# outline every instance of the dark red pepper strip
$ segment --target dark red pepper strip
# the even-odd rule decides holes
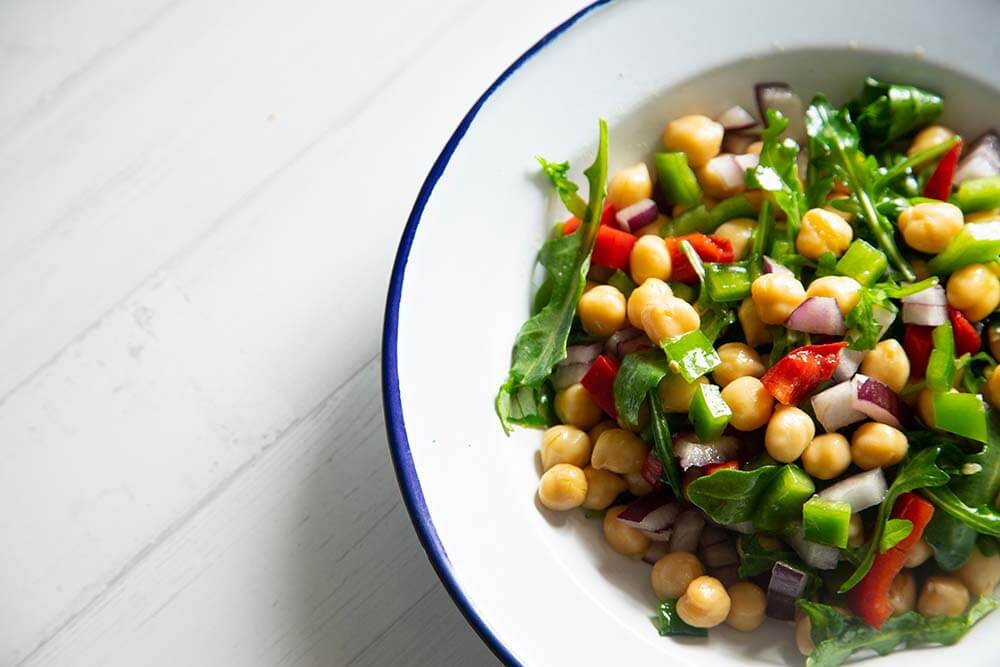
[[[799,347],[787,354],[768,370],[761,379],[764,386],[775,399],[785,405],[795,405],[802,401],[823,382],[830,378],[839,363],[839,353],[848,344],[843,341],[839,342]]]
[[[960,356],[967,353],[971,355],[977,353],[980,349],[982,344],[981,333],[981,323],[978,327],[970,322],[960,311],[948,305],[948,313],[952,325],[956,354]]]
[[[941,159],[932,175],[926,183],[922,196],[948,202],[951,192],[954,176],[963,144],[960,140],[956,145],[951,148]]]
[[[591,259],[593,265],[628,271],[631,251],[637,240],[635,236],[616,228],[602,224],[598,228]],[[568,235],[576,231],[580,225],[580,220],[574,216],[563,222],[563,234]]]
[[[614,395],[614,381],[619,369],[619,363],[609,356],[603,354],[598,356],[580,382],[600,408],[617,420],[618,414],[615,406]]]
[[[740,462],[735,459],[720,463],[708,465],[704,467],[704,472],[706,476],[721,470],[740,470]]]
[[[924,377],[931,352],[933,348],[932,334],[934,327],[911,324],[906,324],[904,327],[903,346],[909,360],[911,369],[911,377],[919,379]]]
[[[671,280],[688,284],[696,284],[699,280],[687,257],[679,247],[680,241],[687,240],[701,259],[705,262],[724,263],[732,263],[735,258],[731,242],[727,239],[696,233],[664,239],[671,257]]]

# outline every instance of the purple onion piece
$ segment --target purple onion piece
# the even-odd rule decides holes
[[[896,319],[896,313],[894,310],[877,305],[872,308],[872,317],[880,326],[880,330],[878,337],[880,341]]]
[[[852,400],[855,390],[851,380],[846,380],[812,396],[811,402],[815,416],[827,433],[835,432],[847,425],[861,421],[865,418],[865,414],[855,409],[852,405]]]
[[[701,443],[694,434],[683,434],[676,437],[673,444],[675,454],[679,460],[679,464],[684,471],[691,468],[720,463],[730,460],[738,454],[739,444],[735,438],[728,436],[723,436],[710,443]]]
[[[936,305],[947,306],[947,297],[944,288],[940,285],[934,285],[921,291],[902,298],[902,304]]]
[[[739,134],[727,132],[724,136],[721,148],[722,152],[738,155],[742,155],[746,153],[750,145],[759,139],[757,137],[747,134]]]
[[[555,391],[560,391],[568,387],[579,383],[589,370],[590,364],[585,363],[569,364],[561,364],[555,367],[550,377],[550,381]]]
[[[821,570],[832,570],[836,568],[839,560],[840,550],[836,547],[814,543],[805,539],[803,527],[800,525],[797,530],[786,538],[787,543],[796,551],[806,565]]]
[[[848,380],[856,373],[868,351],[860,350],[852,350],[844,347],[840,352],[838,365],[834,372],[832,379],[837,382]]]
[[[795,277],[792,271],[769,256],[762,255],[763,273],[773,273]]]
[[[758,121],[751,113],[741,106],[735,105],[720,113],[716,121],[721,124],[727,132],[746,130],[754,127],[758,125]]]
[[[685,510],[678,517],[675,522],[669,548],[670,552],[684,552],[693,553],[697,550],[700,538],[705,526],[705,518],[699,510]]]
[[[567,348],[567,356],[561,363],[570,364],[581,363],[590,364],[600,355],[603,348],[602,343],[593,343],[582,345],[572,345]]]
[[[652,348],[653,344],[642,330],[631,327],[626,327],[615,332],[609,337],[605,344],[604,349],[605,353],[620,359],[629,354],[643,349]]]
[[[884,474],[880,467],[869,471],[851,476],[823,490],[817,495],[828,500],[849,503],[852,513],[857,513],[865,509],[879,505],[886,497],[888,489]]]
[[[773,109],[780,111],[789,121],[789,125],[781,135],[793,138],[802,146],[806,139],[805,116],[801,100],[788,84],[783,82],[764,82],[756,84],[755,89],[760,116],[765,125],[767,121],[766,110]]]
[[[830,297],[809,297],[793,310],[786,321],[785,326],[790,329],[803,332],[836,336],[842,336],[845,332],[844,319],[836,300]]]
[[[851,381],[854,390],[851,399],[851,407],[877,421],[897,428],[902,428],[903,412],[902,404],[896,394],[886,385],[874,379],[858,373]]]
[[[631,503],[616,519],[639,530],[655,533],[671,527],[681,508],[667,493],[657,493],[641,497]]]
[[[734,155],[733,159],[740,167],[744,172],[748,169],[754,169],[759,163],[760,156],[755,153],[746,153],[744,154]]]
[[[955,173],[953,183],[957,186],[966,180],[1000,175],[1000,135],[991,129],[979,137],[966,148],[965,154],[959,163]]]
[[[672,527],[667,527],[657,531],[649,531],[643,530],[639,531],[645,535],[653,542],[662,542],[666,544],[670,542],[673,529]]]
[[[947,307],[943,305],[920,304],[904,303],[902,309],[902,315],[904,323],[926,326],[936,327],[948,321]]]
[[[776,562],[772,569],[766,597],[766,615],[772,618],[791,621],[795,616],[796,602],[804,594],[808,581],[808,575],[782,562]]]
[[[616,213],[616,220],[621,228],[627,232],[633,233],[656,220],[659,214],[655,202],[651,199],[643,199],[627,207],[622,209]]]
[[[726,190],[733,191],[740,191],[745,189],[745,170],[735,158],[732,154],[724,154],[711,158],[705,168],[718,176]]]

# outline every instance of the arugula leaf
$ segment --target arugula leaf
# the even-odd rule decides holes
[[[975,545],[977,533],[965,523],[942,511],[936,511],[925,529],[923,538],[932,549],[936,563],[944,570],[951,571],[958,569],[969,559]]]
[[[762,257],[769,245],[775,224],[775,218],[770,201],[765,199],[762,204],[758,218],[758,222],[751,234],[750,249],[747,258],[747,264],[749,268],[751,281],[760,276],[763,270]]]
[[[654,450],[661,463],[662,469],[661,479],[671,488],[676,498],[683,498],[681,474],[678,463],[673,453],[670,429],[656,390],[652,388],[649,392],[650,420],[654,443]]]
[[[707,630],[691,626],[682,620],[676,610],[677,600],[662,600],[657,607],[657,616],[651,619],[661,636],[681,635],[686,636],[707,637]]]
[[[888,519],[879,544],[879,553],[883,553],[887,551],[909,536],[912,533],[913,525],[911,521],[904,519]]]
[[[798,179],[798,169],[796,159],[800,149],[799,145],[791,138],[782,139],[780,135],[790,123],[778,110],[770,109],[767,112],[767,127],[761,136],[763,144],[758,165],[746,173],[746,183],[748,188],[765,190],[773,193],[775,203],[785,212],[787,220],[787,239],[793,244],[798,231],[801,220],[807,209],[807,202]]]
[[[900,299],[936,285],[939,279],[931,277],[918,282],[903,286],[890,281],[878,283],[870,287],[862,287],[859,293],[859,300],[856,306],[850,311],[845,319],[845,325],[851,333],[848,338],[848,348],[854,350],[870,350],[877,344],[881,330],[881,325],[875,317],[875,307],[897,312],[896,306],[892,303],[892,299]]]
[[[751,520],[760,497],[780,470],[778,466],[767,465],[750,471],[744,470],[720,470],[710,475],[701,477],[691,482],[687,489],[688,499],[702,510],[715,522],[721,524],[738,523]]]
[[[998,602],[988,597],[981,597],[963,614],[958,616],[926,618],[915,612],[909,612],[888,619],[880,629],[874,629],[853,616],[845,616],[831,606],[800,599],[797,604],[810,620],[815,648],[806,660],[806,667],[836,667],[844,663],[855,653],[868,649],[885,656],[900,646],[910,647],[928,644],[952,645],[958,642],[977,622],[1000,606]]]
[[[871,568],[881,544],[890,513],[896,500],[904,493],[918,489],[926,489],[930,487],[940,487],[948,483],[951,478],[935,464],[940,451],[940,447],[931,447],[917,453],[902,464],[879,509],[871,540],[865,546],[864,557],[852,576],[841,586],[839,592],[843,593],[852,588],[860,582]]]
[[[651,389],[655,389],[669,370],[667,360],[661,349],[649,349],[627,355],[623,358],[613,386],[615,406],[621,419],[628,425],[634,427],[638,426],[640,408]]]
[[[846,184],[859,207],[859,215],[867,224],[871,235],[906,280],[914,280],[916,276],[896,245],[893,224],[875,207],[882,194],[875,189],[882,174],[875,159],[864,155],[860,149],[858,129],[854,126],[846,109],[836,110],[823,95],[816,95],[806,113],[806,124],[809,137],[810,161],[820,173],[839,180]]]
[[[517,411],[526,404],[521,402],[522,388],[530,388],[538,394],[556,364],[566,357],[567,340],[573,323],[577,303],[583,291],[592,251],[603,209],[607,176],[607,124],[600,120],[598,150],[593,164],[584,172],[588,179],[590,200],[585,209],[580,228],[572,234],[553,239],[544,244],[538,260],[546,269],[552,286],[548,302],[522,325],[514,343],[511,365],[506,382],[501,386],[495,401],[495,409],[505,432],[510,433],[512,424],[542,425],[545,416],[541,411],[531,414]],[[564,178],[565,171],[560,167],[553,171],[560,179]],[[562,197],[566,185],[556,185]],[[575,199],[568,197],[576,206]]]
[[[908,134],[914,130],[937,119],[943,111],[943,99],[934,93],[915,87],[882,82],[870,77],[865,81],[863,90],[855,105],[859,110],[857,117],[858,126],[873,145],[884,145]]]
[[[977,506],[971,506],[962,501],[950,488],[945,487],[941,488],[925,489],[921,492],[938,507],[949,515],[964,523],[975,531],[995,537],[1000,537],[1000,514],[990,504],[984,504]]]
[[[781,549],[767,550],[760,542],[756,534],[739,536],[739,544],[740,564],[738,570],[738,574],[741,579],[749,578],[766,572],[770,572],[776,562],[784,562],[795,568],[813,575],[811,569],[801,562],[797,553],[783,545]]]
[[[551,386],[547,382],[538,387],[526,386],[520,386],[509,391],[501,391],[496,398],[496,410],[505,424],[514,424],[531,428],[544,428],[552,424],[554,420]]]
[[[535,157],[541,166],[542,170],[549,179],[553,187],[568,210],[575,216],[582,220],[587,213],[587,203],[577,194],[578,186],[566,177],[571,164],[567,161],[560,163],[550,162],[541,157]]]

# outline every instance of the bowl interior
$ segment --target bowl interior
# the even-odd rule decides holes
[[[586,519],[581,511],[560,514],[541,509],[536,500],[538,431],[519,431],[505,438],[491,404],[506,372],[511,341],[527,314],[535,255],[553,222],[567,215],[537,173],[533,156],[572,161],[576,177],[593,156],[598,116],[610,121],[611,170],[652,157],[665,121],[685,113],[715,114],[736,103],[756,112],[752,83],[767,80],[789,81],[804,100],[821,90],[837,104],[855,95],[867,75],[930,87],[946,96],[945,123],[970,139],[995,123],[1000,95],[992,45],[961,38],[1000,16],[1000,4],[966,2],[941,30],[912,16],[919,8],[913,3],[842,2],[838,17],[865,15],[872,26],[769,0],[755,4],[758,10],[720,28],[718,18],[732,11],[728,3],[700,2],[679,19],[675,3],[644,2],[616,3],[595,11],[541,48],[490,95],[464,132],[446,150],[445,161],[429,180],[411,220],[412,245],[403,244],[388,308],[385,373],[387,414],[400,481],[431,554],[461,604],[488,637],[522,664],[543,665],[665,658],[690,665],[711,655],[712,664],[799,663],[790,625],[773,621],[752,635],[721,628],[706,640],[659,639],[649,622],[655,600],[648,581],[650,567],[615,554],[605,545],[599,521]],[[1000,617],[989,619],[958,647],[890,656],[883,665],[928,661],[948,651],[971,664],[986,664],[992,652],[984,637],[1000,628]],[[715,22],[710,42],[700,21]],[[895,25],[898,31],[885,34],[877,25]]]

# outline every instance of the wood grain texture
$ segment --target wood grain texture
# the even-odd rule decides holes
[[[0,5],[0,311],[0,439],[6,459],[0,470],[0,628],[0,665],[463,665],[496,664],[443,592],[415,538],[389,465],[380,405],[377,356],[385,286],[399,233],[425,173],[467,108],[506,65],[581,3],[562,0],[547,3],[377,0],[372,2],[194,0],[14,0]]]

